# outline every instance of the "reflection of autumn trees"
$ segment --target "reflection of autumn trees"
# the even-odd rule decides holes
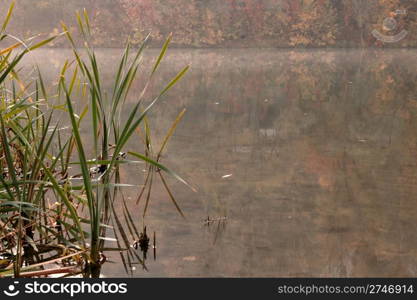
[[[414,51],[351,50],[323,51],[287,51],[248,49],[232,50],[170,50],[146,98],[148,99],[184,65],[191,62],[191,72],[153,110],[150,126],[155,134],[153,141],[158,143],[181,109],[186,106],[187,113],[169,144],[162,161],[198,187],[199,193],[194,194],[173,183],[175,195],[192,220],[198,222],[209,216],[226,215],[231,219],[224,240],[227,246],[222,246],[222,238],[216,247],[206,251],[204,241],[194,242],[202,233],[194,230],[192,240],[181,240],[179,254],[185,248],[197,256],[193,269],[188,269],[176,258],[163,271],[174,275],[180,265],[190,276],[205,268],[205,264],[214,263],[213,274],[336,276],[415,276],[416,256],[417,239],[409,229],[415,221],[417,210],[413,200],[416,196],[417,144],[417,74],[415,67],[417,60]],[[111,82],[112,61],[121,52],[107,49],[98,53],[106,82]],[[167,221],[165,213],[171,209],[168,201],[158,201],[159,194],[154,203],[158,205],[157,222]],[[63,61],[64,51],[47,51],[42,60],[40,51],[36,61]],[[47,78],[54,78],[61,68],[53,63],[43,63],[41,68]],[[145,57],[145,70],[151,67],[150,57],[155,57],[157,51],[151,51]],[[133,102],[141,87],[139,82],[133,88],[129,102]],[[137,184],[137,173],[122,173]],[[176,238],[171,232],[163,235],[163,241]],[[254,244],[265,248],[253,251]]]
[[[378,131],[376,119],[383,118],[411,121],[416,103],[414,82],[416,78],[414,67],[415,58],[411,51],[398,52],[366,51],[312,51],[236,50],[232,52],[224,50],[208,51],[210,50],[186,51],[173,49],[169,52],[159,75],[150,88],[147,97],[151,98],[184,64],[190,63],[192,67],[186,79],[176,87],[160,107],[170,116],[164,125],[169,127],[169,121],[181,107],[186,107],[194,112],[189,115],[211,114],[220,120],[228,120],[232,118],[236,128],[248,128],[267,127],[286,128],[290,132],[302,134],[301,124],[282,124],[282,118],[291,123],[291,115],[296,114],[298,119],[307,114],[306,121],[310,129],[321,127],[323,132],[343,132],[355,136],[361,136],[360,131],[369,126]],[[111,62],[121,54],[116,50],[98,51],[98,57],[102,62],[104,71],[115,69]],[[41,68],[53,79],[52,70],[61,66],[54,64],[58,57],[65,57],[65,52],[45,50],[52,64],[42,64]],[[145,58],[144,74],[139,78],[144,79],[157,51],[151,50]],[[143,85],[143,81],[132,87],[132,101]],[[103,75],[105,81],[111,83],[111,72]],[[207,126],[204,122],[195,122],[194,128]],[[215,130],[218,124],[214,123],[205,130]],[[329,129],[328,123],[323,123],[323,120],[334,123]],[[38,53],[37,60],[42,59],[42,53]],[[350,133],[342,126],[349,126]],[[355,129],[355,123],[363,124]],[[379,127],[385,127],[383,122]]]
[[[340,147],[340,143],[354,143],[367,140],[382,146],[388,143],[391,135],[396,135],[401,128],[392,127],[392,122],[405,125],[415,113],[415,88],[412,83],[415,78],[415,71],[404,62],[404,58],[416,61],[406,53],[401,55],[377,52],[368,53],[326,52],[282,52],[266,51],[259,54],[254,51],[250,52],[250,59],[245,58],[248,53],[244,51],[231,54],[221,51],[216,55],[211,52],[201,52],[199,57],[190,57],[194,69],[187,81],[187,87],[182,93],[179,89],[170,101],[188,107],[189,131],[220,137],[220,143],[212,146],[217,150],[222,149],[221,141],[230,146],[232,141],[244,146],[252,145],[261,139],[265,128],[273,128],[276,136],[271,138],[285,143],[299,139],[303,140],[305,135],[324,140],[322,145],[314,140],[315,151],[319,157],[327,147]],[[161,108],[161,114],[173,116],[178,109],[174,106],[166,105]],[[337,151],[339,159],[343,154],[343,148]],[[264,167],[274,169],[273,162]],[[204,66],[200,66],[196,61],[204,61]],[[338,164],[329,164],[337,170]],[[229,138],[233,132],[233,139]]]
[[[311,274],[353,276],[384,274],[414,274],[405,266],[416,264],[414,248],[417,240],[406,232],[417,213],[412,200],[416,195],[415,156],[417,147],[416,130],[416,58],[412,51],[404,52],[361,51],[309,52],[244,51],[231,54],[210,55],[211,62],[198,69],[189,80],[192,96],[188,102],[189,114],[171,150],[181,151],[184,141],[190,149],[180,154],[184,169],[199,185],[206,201],[221,199],[222,203],[232,215],[241,216],[241,211],[250,211],[248,219],[257,221],[253,227],[265,233],[278,255],[269,255],[269,259],[277,258],[276,264],[290,260],[291,265],[281,271],[285,274],[290,270],[296,274]],[[192,153],[204,155],[208,161],[202,163]],[[227,182],[222,181],[221,175],[234,174]],[[274,130],[270,136],[263,134],[266,127]],[[249,240],[242,236],[241,247],[249,251],[244,245]],[[259,254],[258,263],[265,263],[267,259]],[[187,168],[200,163],[201,170]],[[212,103],[212,99],[220,99],[218,106]],[[158,114],[168,113],[168,106]],[[203,52],[200,60],[207,62]],[[226,250],[225,259],[232,257]],[[408,237],[406,242],[398,232]],[[217,84],[213,84],[212,76],[217,79]],[[181,134],[189,136],[181,140]],[[262,225],[265,218],[268,226]]]

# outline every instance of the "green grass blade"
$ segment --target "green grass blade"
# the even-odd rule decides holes
[[[10,6],[5,19],[2,26],[0,33],[1,35],[4,32],[9,22],[15,5],[15,1],[13,1]]]
[[[172,33],[170,33],[167,39],[163,45],[163,46],[159,55],[156,61],[152,71],[151,76],[155,73],[159,66],[163,58],[164,57],[170,43],[172,38]]]
[[[173,134],[177,126],[183,117],[186,111],[186,109],[183,109],[179,114],[176,119],[172,125],[165,138],[164,139],[164,140],[157,155],[157,159],[156,159],[158,162],[163,151],[166,146],[169,139]]]
[[[196,191],[196,189],[194,188],[178,175],[174,172],[169,169],[163,165],[151,159],[150,158],[139,153],[133,152],[128,152],[128,154],[132,155],[147,162],[156,167],[164,171],[173,177],[187,186],[194,191]]]
[[[169,188],[161,172],[158,172],[164,186],[170,198],[180,215],[185,219],[185,216],[182,211]]]

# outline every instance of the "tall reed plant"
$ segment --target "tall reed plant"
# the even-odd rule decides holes
[[[106,93],[95,51],[89,42],[91,38],[90,22],[86,11],[77,14],[77,22],[85,47],[79,51],[68,27],[62,23],[63,32],[72,48],[73,59],[64,62],[60,75],[56,99],[52,101],[48,94],[48,88],[39,71],[35,82],[25,83],[19,77],[19,63],[26,54],[48,43],[60,35],[36,43],[32,40],[25,42],[18,40],[10,46],[0,50],[0,171],[0,271],[0,276],[37,276],[63,272],[65,276],[80,273],[87,277],[99,277],[105,257],[105,251],[118,251],[128,273],[135,259],[145,267],[144,262],[132,246],[133,240],[127,236],[139,239],[138,221],[133,218],[121,193],[122,188],[127,185],[121,181],[120,169],[123,165],[140,160],[148,165],[148,173],[143,186],[138,193],[137,203],[146,191],[146,200],[143,217],[147,210],[151,192],[153,177],[158,174],[178,212],[184,216],[164,178],[165,173],[188,185],[183,179],[160,162],[162,152],[183,115],[182,111],[169,130],[158,153],[152,151],[148,118],[149,111],[185,74],[189,67],[184,68],[152,99],[146,99],[147,91],[167,51],[172,35],[165,42],[135,103],[125,119],[121,117],[131,88],[143,64],[143,53],[151,37],[146,37],[139,48],[133,49],[128,41],[117,67],[111,93]],[[127,144],[140,129],[144,133],[145,153],[140,153],[135,149],[127,149]],[[13,8],[12,3],[0,32],[1,40],[13,38],[5,33]],[[70,134],[56,117],[59,112],[67,114]],[[93,146],[86,142],[86,136],[80,133],[82,126],[89,126]],[[117,243],[117,247],[106,247],[106,242],[111,240]],[[122,216],[116,212],[116,207],[123,207]],[[82,212],[85,208],[88,214],[83,218]],[[112,231],[114,238],[109,237],[108,231]],[[51,270],[51,264],[60,266]],[[87,100],[83,105],[81,98]]]

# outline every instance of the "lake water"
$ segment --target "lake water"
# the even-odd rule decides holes
[[[300,51],[265,49],[217,50],[187,50],[175,49],[169,51],[149,95],[156,92],[183,66],[191,64],[191,71],[152,111],[151,125],[157,145],[183,107],[187,112],[171,141],[162,162],[182,176],[198,189],[196,193],[172,179],[167,180],[187,219],[182,219],[160,184],[156,182],[145,222],[149,233],[157,232],[157,260],[148,253],[147,272],[139,266],[133,273],[134,277],[233,276],[246,277],[317,276],[417,276],[417,52],[413,50],[324,50]],[[56,79],[63,57],[70,57],[70,50],[38,50],[27,63],[37,62],[47,80]],[[97,53],[107,82],[111,82],[121,49],[98,49]],[[104,275],[122,277],[126,275],[117,253],[112,253],[104,267]],[[143,203],[135,205],[138,189],[126,188],[130,209],[141,227]],[[121,174],[128,183],[143,184],[143,164]],[[133,90],[129,103],[133,104],[140,89],[140,83]],[[208,219],[227,218],[207,225],[203,221]],[[156,56],[157,52],[151,49],[145,59]]]

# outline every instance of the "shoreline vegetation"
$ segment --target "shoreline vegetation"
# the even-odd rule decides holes
[[[127,42],[114,76],[113,89],[109,95],[103,88],[103,83],[93,47],[89,43],[91,36],[88,12],[76,13],[78,28],[85,46],[80,53],[67,26],[62,22],[62,33],[38,42],[34,38],[23,41],[7,34],[7,25],[11,19],[14,6],[13,1],[0,30],[0,40],[13,43],[6,48],[0,47],[0,217],[0,277],[47,277],[52,275],[62,277],[79,276],[95,278],[100,277],[102,264],[106,262],[106,252],[111,251],[119,252],[127,275],[131,274],[134,264],[140,264],[146,269],[145,261],[150,239],[147,235],[145,223],[134,219],[123,196],[123,187],[130,186],[122,182],[120,171],[127,164],[146,163],[146,173],[144,183],[139,188],[136,203],[144,206],[142,218],[146,215],[149,206],[153,182],[160,179],[178,214],[184,215],[168,186],[165,177],[169,175],[193,189],[188,183],[161,163],[162,154],[185,112],[181,111],[164,138],[161,147],[155,151],[152,144],[148,113],[152,108],[185,74],[189,67],[182,68],[154,99],[146,101],[145,94],[168,48],[172,35],[166,40],[141,92],[126,118],[122,118],[121,114],[131,87],[141,69],[142,54],[150,40],[149,35],[143,40],[140,47],[135,49]],[[64,62],[56,87],[49,87],[44,81],[38,68],[36,78],[29,82],[21,79],[19,63],[25,55],[47,44],[57,38],[67,38],[74,57]],[[143,140],[144,154],[128,148],[127,143],[133,138]],[[80,132],[81,126],[89,126],[91,141],[88,146]],[[62,118],[57,118],[57,114],[68,116],[68,124],[62,124]],[[143,252],[143,257],[139,255],[138,244]],[[117,245],[111,248],[105,242]],[[153,233],[153,242],[155,247],[156,237]],[[50,88],[57,89],[51,95]],[[123,208],[116,211],[116,206]]]

